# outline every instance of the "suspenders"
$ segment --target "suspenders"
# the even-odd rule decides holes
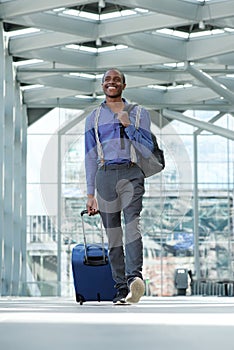
[[[103,150],[99,137],[98,132],[98,124],[101,110],[102,106],[101,105],[96,109],[95,118],[95,133],[97,145],[97,150],[98,156],[102,164],[106,163],[105,162]],[[135,124],[136,129],[140,128],[139,127],[141,110],[141,106],[134,104],[128,104],[124,109],[124,111],[126,111],[129,113],[136,105],[137,107],[137,108]],[[131,146],[131,160],[135,162],[136,162],[136,157],[133,146],[132,148]],[[123,140],[123,134],[121,138],[121,129],[120,132],[120,136],[121,140]],[[121,142],[121,148],[123,147]],[[122,131],[123,133],[123,128]]]

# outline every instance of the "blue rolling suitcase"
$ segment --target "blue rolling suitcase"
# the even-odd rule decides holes
[[[81,212],[84,243],[75,246],[72,251],[72,266],[74,285],[75,289],[76,301],[82,304],[86,301],[112,301],[116,292],[109,262],[107,244],[104,244],[104,237],[102,227],[101,228],[101,234],[102,242],[97,244],[91,243],[87,244],[85,230],[84,220],[83,216],[87,213],[87,209]]]

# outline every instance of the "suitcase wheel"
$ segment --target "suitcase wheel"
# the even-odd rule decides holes
[[[78,304],[79,302],[81,306],[82,305],[84,301],[85,301],[83,296],[79,294],[76,294],[76,301]]]

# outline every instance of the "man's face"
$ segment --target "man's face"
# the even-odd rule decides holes
[[[102,89],[103,87],[104,94],[109,97],[112,98],[120,97],[122,94],[122,92],[125,88],[126,84],[123,83],[122,75],[118,71],[114,70],[110,70],[106,72],[103,78]]]

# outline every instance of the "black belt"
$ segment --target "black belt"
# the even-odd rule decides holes
[[[105,164],[100,167],[99,170],[116,170],[120,169],[129,168],[135,166],[136,164],[132,162],[128,162],[130,163],[113,164]]]

